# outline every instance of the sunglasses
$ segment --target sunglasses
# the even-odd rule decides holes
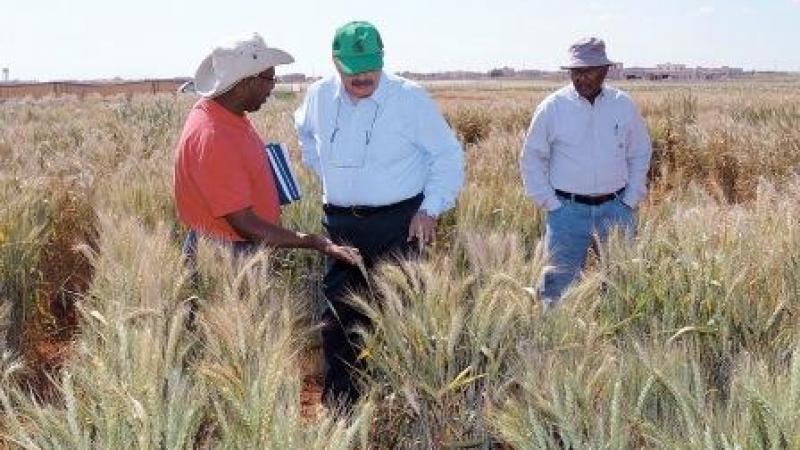
[[[265,80],[271,83],[276,83],[277,81],[277,77],[273,75],[264,75],[260,73],[253,76],[255,78],[257,78]]]

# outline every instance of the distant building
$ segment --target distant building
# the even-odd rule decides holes
[[[441,72],[423,73],[407,71],[396,73],[402,77],[414,80],[472,80],[485,79],[488,77],[487,72],[461,71],[449,71]]]
[[[515,69],[505,66],[501,68],[495,68],[488,71],[487,74],[490,78],[501,78],[499,77],[507,78],[514,77],[516,73]]]
[[[21,82],[17,81],[0,84],[0,99],[19,97],[27,97],[38,98],[50,96],[56,96],[72,95],[82,98],[88,95],[110,96],[122,94],[129,97],[134,95],[149,94],[174,93],[181,87],[189,90],[188,78],[171,78],[169,79],[156,79],[117,81],[105,81],[101,80],[89,81],[70,81],[34,82]]]
[[[624,70],[623,63],[619,62],[614,64],[610,66],[609,65],[609,69],[607,77],[613,80],[618,80],[623,78]]]
[[[303,83],[308,81],[306,75],[302,73],[290,73],[278,76],[279,81],[282,83]]]
[[[9,82],[9,68],[3,68],[2,71],[2,81],[5,82]]]
[[[678,80],[684,81],[701,80],[710,80],[731,79],[740,77],[744,75],[744,70],[741,68],[736,68],[725,66],[717,68],[710,68],[698,67],[692,68],[688,67],[684,64],[665,63],[663,64],[658,64],[653,68],[632,67],[623,69],[623,78],[631,80],[641,79],[644,80]]]

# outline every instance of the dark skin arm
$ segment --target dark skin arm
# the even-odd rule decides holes
[[[259,242],[271,247],[286,248],[306,248],[315,250],[332,257],[357,266],[361,262],[361,257],[357,249],[350,247],[337,245],[325,237],[314,234],[301,233],[286,229],[278,225],[271,224],[261,219],[253,212],[252,208],[249,207],[224,216],[226,220],[241,237],[253,242]]]

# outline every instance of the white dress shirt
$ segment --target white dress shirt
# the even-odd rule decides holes
[[[377,89],[371,96],[354,103],[346,92],[338,76],[318,81],[309,87],[303,103],[295,113],[295,124],[302,150],[303,162],[321,178],[324,202],[339,206],[361,205],[378,206],[399,202],[423,192],[425,198],[420,208],[435,217],[452,207],[464,181],[463,150],[435,104],[424,90],[416,83],[382,72]]]
[[[649,135],[643,119],[629,95],[605,85],[593,104],[578,94],[571,84],[550,95],[539,104],[532,119],[521,154],[520,165],[525,192],[538,206],[550,211],[561,207],[561,202],[555,194],[556,189],[575,194],[594,195],[613,193],[624,187],[623,202],[634,208],[647,193],[646,178],[652,151]]]

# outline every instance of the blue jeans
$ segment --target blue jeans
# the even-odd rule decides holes
[[[618,227],[627,237],[632,238],[635,231],[635,215],[633,209],[623,203],[619,197],[599,205],[588,205],[562,199],[562,207],[547,213],[546,222],[545,244],[550,257],[550,263],[553,268],[545,274],[539,290],[546,305],[552,305],[560,300],[562,294],[577,277],[584,266],[589,248],[596,238],[599,244],[603,244],[614,227]]]

